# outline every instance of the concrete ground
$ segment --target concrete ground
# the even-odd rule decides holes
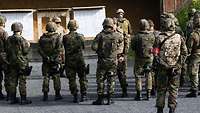
[[[31,77],[28,79],[27,83],[27,87],[29,99],[30,99],[34,102],[32,104],[23,106],[19,105],[9,105],[8,102],[4,101],[0,101],[0,113],[156,113],[155,102],[156,98],[153,98],[149,101],[134,101],[135,91],[134,79],[133,75],[132,66],[132,62],[129,62],[128,75],[128,82],[129,84],[128,89],[129,97],[127,98],[120,98],[121,90],[118,80],[116,80],[116,91],[114,101],[115,99],[115,104],[109,106],[107,105],[95,106],[97,105],[91,105],[92,101],[94,101],[96,97],[96,79],[95,75],[96,67],[96,59],[87,59],[86,62],[90,64],[90,73],[87,77],[89,82],[88,93],[88,101],[78,104],[76,104],[72,103],[72,97],[69,90],[68,85],[68,81],[65,77],[61,79],[62,83],[62,87],[61,94],[63,95],[64,99],[59,101],[54,101],[54,94],[52,81],[51,80],[50,87],[50,95],[49,100],[50,101],[46,102],[41,101],[42,97],[42,90],[41,92],[42,87],[41,64],[41,62],[33,62],[30,64],[34,67],[32,73]],[[184,87],[180,89],[180,91],[178,101],[177,113],[200,113],[200,97],[196,98],[184,98],[185,94],[187,93],[188,87]],[[168,111],[167,106],[166,104],[165,113],[169,112]]]

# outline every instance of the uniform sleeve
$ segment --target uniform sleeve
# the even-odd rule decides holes
[[[45,58],[46,60],[47,56],[44,52],[42,48],[42,44],[41,39],[42,38],[41,36],[39,41],[38,45],[39,43],[38,50],[39,54],[41,55],[44,60]]]
[[[131,21],[128,21],[128,34],[132,34],[133,30],[132,32],[132,28],[130,22]]]
[[[184,64],[188,54],[188,52],[185,41],[182,36],[181,41],[181,50],[180,48],[181,51],[179,61],[178,63],[182,66],[183,64],[183,62]]]
[[[195,38],[198,37],[196,33],[192,33],[190,37],[191,38],[188,38],[187,42],[188,54],[190,55],[192,51],[192,49],[195,43]]]
[[[131,37],[131,48],[134,52],[136,49],[136,45],[135,47],[136,41],[136,35],[135,35]]]
[[[80,39],[81,43],[82,49],[85,49],[84,39],[84,35],[83,34],[79,34]]]
[[[30,44],[27,40],[23,38],[22,41],[22,45],[23,49],[22,47],[23,51],[23,54],[26,55],[29,53],[30,49]]]
[[[54,53],[55,51],[55,53],[56,58],[58,54],[59,55],[62,50],[62,46],[63,47],[61,35],[60,35],[57,37],[56,44],[54,51],[55,49]]]
[[[91,48],[92,50],[97,52],[98,48],[98,46],[100,35],[98,34],[92,42]]]

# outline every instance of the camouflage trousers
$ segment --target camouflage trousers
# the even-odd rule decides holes
[[[136,89],[138,91],[142,91],[142,78],[145,77],[146,79],[146,90],[152,90],[152,84],[153,80],[152,73],[151,71],[146,72],[144,71],[144,67],[145,65],[148,66],[146,65],[151,66],[152,64],[153,58],[143,59],[145,58],[136,58],[135,61],[134,71],[135,77],[136,81],[135,79]]]
[[[179,82],[181,71],[181,69],[177,70],[176,73],[177,73],[176,75],[172,75],[171,70],[160,66],[158,70],[157,81],[157,94],[156,107],[159,107],[164,108],[165,104],[165,98],[167,91],[169,92],[168,101],[168,107],[172,108],[176,108],[177,102],[178,90],[179,86]]]
[[[21,74],[19,74],[19,70],[18,69],[10,68],[9,71],[8,78],[7,78],[9,82],[8,81],[9,87],[8,85],[9,90],[9,94],[16,94],[16,89],[19,83],[19,92],[21,96],[26,96],[27,92],[26,91],[26,81],[27,77],[25,75]]]
[[[99,61],[98,60],[97,67],[96,77],[97,81],[96,79],[97,85],[97,94],[100,95],[104,95],[104,91],[105,85],[106,84],[105,81],[107,81],[107,94],[111,96],[114,94],[115,81],[116,73],[116,64],[114,63],[110,65],[106,64],[107,63],[103,64]]]
[[[81,95],[86,95],[87,93],[87,84],[88,82],[86,77],[85,68],[85,64],[84,59],[77,59],[76,61],[72,60],[70,64],[70,62],[65,62],[67,63],[66,66],[66,71],[67,77],[69,80],[69,88],[71,92],[72,95],[77,95],[78,91],[76,80],[76,74],[78,74],[80,86],[80,91]]]
[[[199,71],[199,66],[200,58],[193,58],[192,61],[189,62],[188,67],[188,72],[190,79],[191,85],[191,89],[194,90],[198,90],[199,82],[199,73],[198,75]]]
[[[8,93],[9,89],[9,84],[8,71],[0,70],[0,90],[2,93],[2,89],[3,85],[2,84],[4,78],[4,85],[6,93]]]
[[[56,91],[60,91],[61,89],[61,85],[60,76],[59,72],[58,74],[54,74],[50,76],[49,73],[49,71],[51,68],[50,64],[43,62],[42,67],[43,82],[43,84],[42,91],[45,92],[49,92],[49,84],[51,77],[53,81],[54,89]]]
[[[128,84],[126,80],[127,78],[126,74],[127,66],[127,56],[124,56],[124,61],[120,62],[118,61],[117,70],[117,74],[121,87],[123,92],[127,92],[127,88]],[[119,58],[117,59],[119,60]]]

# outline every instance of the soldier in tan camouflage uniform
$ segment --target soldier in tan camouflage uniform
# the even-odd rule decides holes
[[[140,101],[142,98],[142,77],[145,76],[146,80],[146,93],[147,99],[148,101],[151,95],[152,85],[152,71],[153,55],[152,51],[153,49],[153,45],[155,41],[155,37],[153,33],[151,32],[149,32],[149,24],[147,20],[145,19],[141,19],[140,22],[140,31],[132,38],[131,45],[132,50],[135,51],[135,63],[134,72],[136,80],[135,81],[137,93],[135,99],[136,100]]]
[[[165,105],[165,99],[166,93],[168,90],[169,94],[168,101],[169,113],[175,113],[175,111],[177,104],[177,100],[179,84],[179,80],[181,72],[181,68],[187,56],[187,50],[185,42],[182,36],[176,33],[175,28],[176,27],[175,22],[172,18],[168,17],[164,14],[161,17],[161,33],[160,33],[158,38],[156,38],[156,39],[153,51],[157,62],[157,68],[158,72],[157,79],[157,99],[156,101],[157,113],[163,113],[163,109]]]
[[[126,80],[127,61],[127,56],[129,47],[130,39],[130,35],[132,32],[131,26],[129,20],[128,21],[125,17],[124,19],[124,11],[121,9],[119,9],[116,11],[117,17],[113,19],[117,20],[116,21],[116,26],[118,30],[116,30],[124,36],[124,41],[122,46],[120,47],[123,48],[123,52],[119,53],[118,56],[117,74],[117,75],[119,79],[122,90],[122,97],[126,97],[128,96],[127,92],[127,88],[128,84]]]
[[[74,97],[73,101],[74,103],[78,103],[79,102],[78,95],[78,90],[76,80],[76,74],[78,74],[80,86],[81,99],[80,101],[82,102],[86,100],[87,88],[87,81],[88,83],[86,76],[86,68],[84,59],[83,54],[82,52],[85,47],[84,42],[84,36],[81,34],[76,32],[76,31],[78,28],[78,24],[76,20],[70,20],[68,24],[68,27],[70,31],[69,34],[63,36],[63,43],[65,50],[65,66],[67,77],[69,80],[69,86],[71,93]]]

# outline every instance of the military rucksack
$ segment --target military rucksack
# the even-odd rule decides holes
[[[178,34],[172,34],[171,36],[167,36],[162,43],[162,45],[160,45],[160,56],[159,54],[160,60],[160,64],[162,64],[166,66],[166,65],[168,66],[172,66],[176,65],[179,59],[180,54],[181,50],[180,47],[181,49],[181,41],[182,43],[181,39],[182,40],[180,35]],[[160,34],[163,35],[165,34]],[[161,38],[160,36],[159,38]]]
[[[138,32],[140,33],[136,34],[135,40],[136,40],[135,44],[136,48],[135,46],[136,51],[135,49],[136,55],[138,55],[140,57],[145,58],[149,58],[153,56],[152,52],[151,51],[153,47],[154,41],[155,43],[155,38],[153,34],[154,33],[142,32]]]

